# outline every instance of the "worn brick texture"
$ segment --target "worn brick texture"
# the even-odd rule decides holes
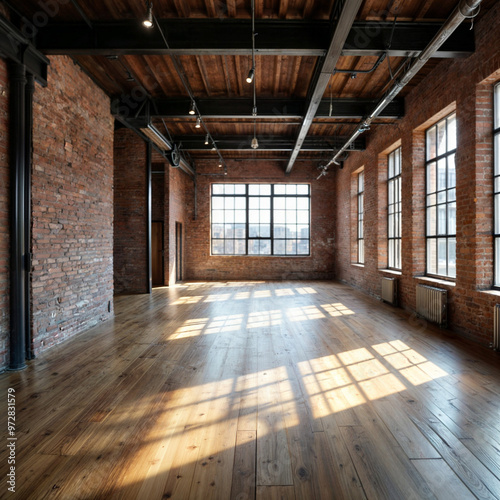
[[[33,314],[33,339],[35,354],[110,317],[113,313],[113,122],[110,112],[109,98],[67,57],[51,57],[47,89],[37,85],[34,97],[33,160],[32,206],[33,210],[32,244],[33,252],[32,298]]]
[[[9,234],[9,165],[8,146],[9,142],[8,123],[8,79],[7,66],[4,60],[0,60],[0,370],[4,369],[8,362],[9,336],[9,247],[10,243]]]
[[[500,29],[500,4],[496,3],[474,26],[477,52],[465,59],[445,60],[439,63],[428,76],[410,91],[405,100],[406,116],[395,126],[374,126],[370,133],[367,151],[351,154],[343,170],[335,170],[330,175],[336,178],[336,194],[338,201],[336,216],[336,277],[373,295],[380,296],[382,276],[393,276],[381,270],[388,265],[384,256],[387,212],[385,173],[386,151],[400,140],[402,149],[402,168],[403,266],[399,281],[399,299],[402,307],[415,311],[415,289],[419,282],[449,289],[449,324],[457,332],[486,345],[492,341],[494,304],[500,301],[500,294],[491,291],[493,281],[492,194],[492,110],[493,84],[500,80],[500,53],[498,49],[498,33]],[[457,168],[457,278],[455,283],[433,283],[425,280],[425,218],[424,205],[425,183],[425,149],[424,130],[443,113],[456,109],[458,129]],[[353,172],[362,167],[365,171],[365,228],[366,262],[364,267],[353,265],[350,256],[354,242],[351,229],[357,215],[351,206],[353,193],[350,188]]]
[[[197,206],[196,217],[190,217],[186,238],[186,278],[195,280],[284,279],[329,279],[333,278],[334,254],[334,215],[335,211],[334,182],[333,176],[325,177],[319,182],[315,181],[318,175],[317,165],[304,162],[297,162],[289,176],[285,175],[285,164],[281,162],[250,161],[238,162],[228,160],[228,176],[221,175],[221,171],[215,162],[205,163],[197,162]],[[210,256],[210,184],[220,182],[307,183],[311,183],[311,255],[306,257]]]

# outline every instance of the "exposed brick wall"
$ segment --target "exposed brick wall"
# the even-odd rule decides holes
[[[415,285],[424,281],[425,265],[425,217],[424,204],[425,182],[425,147],[424,129],[444,113],[456,109],[458,130],[457,169],[457,277],[455,285],[437,284],[449,290],[449,321],[453,329],[483,344],[488,344],[492,339],[494,303],[500,302],[500,295],[484,290],[491,288],[493,276],[492,199],[492,83],[500,80],[500,57],[497,34],[500,28],[500,4],[496,3],[474,27],[476,38],[476,53],[468,58],[443,61],[406,97],[406,116],[395,126],[372,127],[366,151],[351,155],[343,170],[338,170],[333,174],[337,180],[336,191],[338,199],[337,222],[336,273],[338,278],[377,296],[380,295],[381,277],[387,275],[382,269],[383,265],[377,252],[377,241],[380,248],[386,208],[380,206],[384,199],[380,192],[385,186],[380,181],[385,150],[401,139],[402,164],[403,270],[399,278],[400,300],[403,307],[415,310]],[[352,173],[361,167],[365,168],[365,219],[366,263],[364,267],[353,266],[349,258],[351,245],[345,222],[356,216],[350,208],[349,189]]]
[[[146,249],[147,228],[146,183],[146,143],[132,131],[128,129],[120,129],[115,132],[114,153],[114,281],[115,293],[146,293],[147,286],[146,264],[147,260]]]
[[[176,254],[177,250],[176,233],[176,223],[182,223],[182,240],[184,248],[182,250],[182,271],[181,275],[184,279],[186,275],[186,266],[185,262],[186,250],[186,233],[187,223],[190,219],[194,205],[194,181],[184,172],[179,168],[168,168],[169,179],[168,186],[169,199],[167,216],[168,226],[166,229],[168,235],[165,254],[168,255],[168,265],[165,266],[165,282],[172,286],[176,281]]]
[[[33,223],[32,233],[33,261],[32,289],[34,349],[36,353],[111,316],[113,299],[113,247],[113,125],[108,97],[67,57],[51,57],[47,88],[36,87],[34,100],[33,161],[33,181],[32,185]]]
[[[334,181],[333,176],[326,177],[317,182],[318,171],[315,165],[298,161],[289,177],[284,174],[284,162],[247,161],[243,162],[228,161],[228,176],[213,176],[221,171],[214,163],[197,163],[198,178],[197,183],[197,199],[198,203],[197,218],[188,224],[186,244],[186,279],[208,279],[212,280],[233,279],[330,279],[333,275],[334,249],[334,216],[335,210]],[[218,182],[256,182],[280,183],[311,183],[311,257],[292,257],[210,256],[210,184]]]
[[[7,66],[4,60],[0,60],[0,371],[5,368],[8,362],[9,336],[9,249],[10,242],[9,237],[9,165],[8,146],[9,142],[8,123],[8,111],[9,107],[8,98],[8,83]]]

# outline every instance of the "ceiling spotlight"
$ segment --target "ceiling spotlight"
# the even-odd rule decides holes
[[[209,135],[207,134],[205,138],[205,140],[204,144],[207,145],[209,144]]]
[[[254,78],[255,72],[255,71],[254,67],[252,67],[249,72],[247,77],[246,80],[247,83],[252,83]]]
[[[195,129],[196,128],[200,128],[201,126],[201,121],[199,117],[198,117],[196,121]]]
[[[255,135],[251,142],[251,148],[253,149],[257,149],[259,146],[257,138],[256,139]]]
[[[218,167],[219,165],[219,168],[222,168],[222,163],[219,163]]]
[[[143,26],[149,29],[153,27],[153,17],[152,8],[153,6],[151,2],[147,2],[147,13],[146,18],[142,21]]]
[[[190,110],[189,108],[189,113],[190,115],[194,115],[196,111],[195,108],[196,107],[195,104],[194,100],[192,100]]]

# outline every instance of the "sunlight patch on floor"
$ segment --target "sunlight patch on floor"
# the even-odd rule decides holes
[[[320,306],[331,316],[334,317],[350,315],[356,314],[352,310],[348,308],[341,303],[334,303],[330,304],[325,304]]]

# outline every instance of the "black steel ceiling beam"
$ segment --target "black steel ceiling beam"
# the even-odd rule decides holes
[[[236,19],[165,19],[159,21],[169,41],[170,51],[167,50],[158,30],[145,30],[138,21],[94,22],[91,29],[86,23],[53,24],[40,29],[37,39],[37,47],[46,54],[63,55],[112,55],[133,54],[216,55],[251,55],[251,45],[249,41],[248,20]],[[342,55],[357,56],[379,55],[381,51],[387,51],[387,56],[400,56],[413,55],[423,50],[440,28],[441,23],[419,22],[388,22],[370,21],[366,22],[355,22],[350,30],[342,51]],[[258,35],[257,55],[324,56],[329,45],[331,24],[327,21],[307,20],[265,20],[256,20],[256,31]],[[474,50],[474,33],[465,25],[460,27],[433,57],[468,57]],[[392,36],[391,48],[387,48]]]
[[[197,107],[204,118],[254,119],[252,113],[253,103],[252,99],[231,98],[209,98],[196,100]],[[354,118],[358,119],[367,115],[378,100],[366,99],[334,98],[336,99],[321,99],[316,112],[316,118]],[[278,120],[283,119],[299,119],[304,116],[306,109],[306,99],[259,99],[258,118]],[[194,118],[188,114],[191,102],[188,98],[179,98],[177,99],[164,99],[156,100],[149,108],[151,117],[171,119],[180,118]],[[123,98],[114,100],[112,106],[112,113],[123,118],[135,117],[140,105],[134,101]],[[401,118],[404,114],[404,100],[400,98],[393,101],[384,111],[381,118]],[[332,112],[330,116],[330,103],[332,108]]]
[[[301,126],[297,136],[295,145],[293,149],[285,172],[289,174],[301,149],[325,92],[331,76],[334,71],[340,57],[344,45],[355,20],[358,11],[363,0],[346,0],[336,2],[331,20],[332,26],[332,34],[327,54],[319,60],[316,66],[315,72],[309,88],[307,109]]]
[[[334,151],[341,147],[345,142],[346,137],[338,136],[327,137],[319,136],[307,136],[300,151]],[[235,136],[213,136],[214,140],[221,151],[256,151],[251,148],[252,135],[237,135]],[[288,137],[263,135],[257,134],[259,145],[258,151],[292,151],[295,144],[295,137]],[[181,144],[182,150],[195,151],[209,151],[213,148],[211,144],[205,145],[205,136],[201,134],[199,135],[187,135],[174,138],[174,143]],[[365,149],[365,140],[360,140],[352,145],[352,150],[361,151]]]
[[[25,65],[28,73],[32,74],[41,85],[47,86],[47,79],[49,60],[32,45],[30,41],[26,38],[7,20],[0,16],[0,55],[19,64]]]

